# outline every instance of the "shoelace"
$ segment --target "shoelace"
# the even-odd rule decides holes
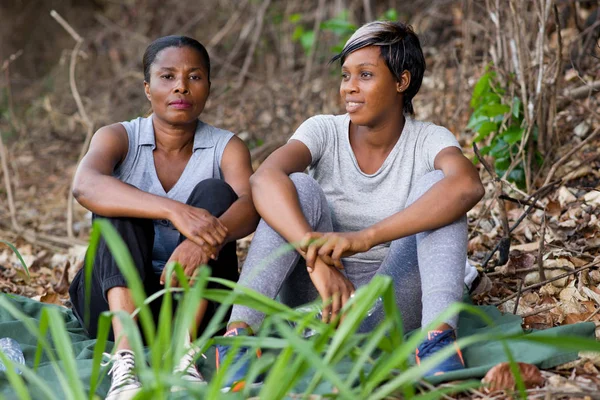
[[[106,366],[112,362],[112,366],[108,372],[108,374],[112,376],[112,382],[110,390],[112,389],[130,384],[137,384],[138,382],[133,370],[135,365],[133,352],[121,352],[112,356],[104,352],[103,356],[108,357],[108,361],[101,364],[102,366]]]
[[[178,372],[185,371],[189,375],[199,380],[203,380],[202,374],[200,374],[195,366],[194,359],[194,354],[195,354],[194,350],[190,350],[185,354],[183,356],[176,371]],[[202,354],[203,358],[205,356]]]
[[[419,357],[426,357],[430,352],[434,352],[442,348],[451,343],[454,339],[453,335],[453,331],[448,330],[438,335],[434,338],[423,343],[419,348]]]

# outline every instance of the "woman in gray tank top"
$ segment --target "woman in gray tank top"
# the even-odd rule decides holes
[[[106,126],[98,130],[91,141],[90,148],[77,170],[74,185],[74,195],[78,202],[93,213],[93,218],[106,218],[114,226],[128,246],[147,296],[164,288],[164,265],[171,261],[179,261],[188,277],[192,277],[198,266],[209,264],[214,276],[237,282],[238,274],[235,240],[253,232],[259,219],[252,202],[249,180],[252,170],[249,151],[243,142],[232,133],[209,125],[199,120],[210,92],[210,61],[206,49],[196,40],[181,35],[159,38],[147,48],[143,59],[145,93],[152,106],[152,116]],[[105,242],[101,241],[96,253],[92,277],[90,309],[85,308],[86,289],[82,270],[77,274],[70,288],[71,299],[77,316],[91,336],[96,336],[99,315],[104,311],[132,313],[135,308],[130,291]],[[118,318],[113,318],[111,338],[118,339],[117,352],[113,357],[112,382],[107,399],[130,398],[140,390],[140,383],[134,372],[135,359]],[[174,370],[188,380],[202,383],[203,379],[194,365],[195,350],[189,346],[189,350]],[[196,331],[202,331],[216,310],[216,304],[204,301],[198,306]],[[153,301],[150,306],[156,318],[160,309],[160,301]]]
[[[342,52],[331,61],[341,60],[340,95],[346,107],[346,115],[322,115],[311,118],[301,125],[288,143],[273,153],[252,177],[251,184],[256,207],[262,218],[253,239],[240,279],[241,284],[273,298],[277,296],[287,305],[296,306],[320,298],[324,301],[323,321],[338,323],[341,309],[352,296],[355,288],[366,284],[376,275],[387,275],[393,280],[397,305],[401,312],[406,331],[427,326],[451,304],[462,299],[466,259],[467,227],[465,215],[482,197],[484,190],[477,171],[469,160],[464,157],[454,136],[445,128],[412,119],[412,100],[419,90],[425,68],[425,62],[418,37],[409,26],[400,23],[377,21],[363,26],[348,40]],[[453,317],[438,326],[429,327],[427,338],[417,349],[417,360],[428,357],[444,346],[454,344],[457,318]],[[259,328],[264,316],[255,310],[235,305],[226,335],[245,335]],[[431,375],[465,367],[458,351],[426,374]],[[362,322],[361,331],[372,331],[384,317],[381,303]],[[288,242],[296,245],[297,251],[263,262],[266,256]],[[226,383],[227,387],[236,388],[245,375],[241,372]],[[231,348],[220,346],[216,357],[224,358]],[[239,364],[240,371],[248,369],[248,360]],[[308,167],[309,175],[302,173]]]

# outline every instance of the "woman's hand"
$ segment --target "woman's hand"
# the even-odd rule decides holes
[[[171,212],[170,220],[178,231],[194,243],[199,246],[214,260],[217,255],[216,249],[223,245],[227,236],[228,231],[218,218],[211,215],[207,210],[184,204],[182,204]]]
[[[354,292],[354,286],[340,271],[325,264],[323,260],[317,259],[313,272],[309,275],[323,301],[324,305],[322,312],[322,321],[328,323],[335,320],[339,312]]]
[[[305,235],[300,244],[300,249],[304,254],[309,272],[313,271],[317,258],[320,257],[326,264],[333,265],[340,269],[344,269],[340,258],[350,256],[354,254],[368,251],[372,246],[366,231],[360,231],[356,232],[346,232],[342,233],[336,232],[330,232],[326,233],[320,232],[310,232]]]
[[[211,257],[209,255],[204,249],[205,248],[199,246],[190,240],[185,240],[180,244],[178,245],[170,257],[167,263],[174,261],[179,263],[182,266],[185,276],[193,280],[194,272],[201,266],[207,264]],[[179,283],[175,273],[172,274],[171,281],[171,286],[176,287]],[[166,278],[166,268],[164,268],[159,282],[164,285]],[[218,253],[218,249],[211,250]]]

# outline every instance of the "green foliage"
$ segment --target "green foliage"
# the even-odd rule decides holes
[[[242,398],[281,399],[292,393],[317,394],[327,398],[354,399],[379,399],[402,396],[406,398],[441,398],[446,393],[478,387],[479,381],[461,383],[457,386],[434,389],[419,397],[415,392],[415,385],[427,370],[456,350],[450,345],[423,362],[421,366],[410,366],[409,360],[416,347],[424,338],[427,330],[438,325],[452,315],[462,311],[476,315],[489,324],[493,322],[477,307],[455,303],[428,326],[405,339],[401,316],[395,301],[393,284],[389,277],[379,276],[357,290],[354,297],[344,306],[345,318],[337,329],[316,319],[315,315],[322,305],[316,303],[300,312],[233,282],[209,277],[209,267],[201,268],[194,284],[188,282],[180,265],[173,263],[167,265],[167,286],[146,299],[141,281],[122,240],[108,222],[96,220],[93,226],[91,245],[92,250],[102,235],[132,291],[137,310],[133,315],[122,312],[103,314],[99,322],[98,337],[93,350],[93,362],[89,390],[85,390],[77,371],[75,358],[64,320],[55,308],[49,306],[43,310],[39,324],[16,308],[6,297],[0,296],[0,305],[39,339],[35,360],[27,366],[18,366],[23,375],[16,374],[14,364],[0,352],[0,359],[7,365],[7,380],[18,398],[29,399],[34,392],[48,399],[94,399],[103,393],[96,393],[110,366],[101,367],[102,354],[106,347],[111,317],[119,318],[137,359],[137,371],[142,384],[142,391],[135,399],[172,398],[171,387],[180,387],[177,398]],[[263,357],[252,360],[248,378],[267,372],[267,377],[261,388],[245,387],[241,393],[221,393],[220,388],[230,371],[231,358],[224,360],[223,367],[210,378],[208,385],[195,385],[172,373],[173,367],[185,352],[183,337],[194,322],[197,305],[202,298],[220,302],[220,307],[206,329],[194,343],[202,352],[215,344],[226,344],[235,347],[248,346],[252,355],[257,348],[263,349]],[[221,327],[220,321],[231,304],[241,304],[264,312],[266,316],[258,337],[213,337]],[[490,333],[475,335],[460,339],[457,343],[461,348],[484,341],[526,340],[569,349],[600,351],[600,342],[580,338],[536,337]],[[360,324],[378,297],[382,299],[385,317],[374,331],[367,334],[357,333]],[[42,353],[49,359],[58,379],[62,393],[56,391],[36,373]],[[141,312],[160,296],[165,298],[157,327],[153,324],[151,315]],[[170,276],[174,272],[183,284],[181,288],[170,287]],[[149,347],[144,347],[140,330],[134,318],[137,314]],[[292,251],[291,246],[286,246],[265,260],[265,264],[285,251]],[[218,283],[232,290],[206,288],[208,282]],[[180,305],[173,317],[170,305],[177,298]],[[515,372],[519,373],[507,345],[505,349]],[[306,339],[303,334],[308,327],[316,333]]]
[[[488,141],[488,144],[480,149],[482,155],[491,155],[494,159],[494,167],[497,174],[502,177],[507,171],[522,144],[527,128],[524,119],[524,111],[521,99],[515,96],[506,105],[505,94],[508,90],[509,81],[503,85],[495,72],[488,68],[484,74],[475,85],[470,103],[473,112],[467,124],[467,129],[471,129],[476,135],[473,141],[478,142]],[[509,172],[507,179],[515,183],[520,187],[525,187],[525,165],[522,160]],[[532,126],[532,135],[534,142],[537,137],[537,126]],[[538,153],[535,160],[540,162]],[[526,147],[523,154],[527,154]]]
[[[344,45],[358,27],[349,21],[349,10],[343,10],[340,14],[333,18],[326,20],[320,24],[320,29],[324,32],[331,32],[336,38],[336,43],[329,49],[335,54],[340,53],[343,49]],[[295,29],[292,36],[293,41],[300,43],[306,54],[309,53],[314,44],[315,38],[315,31],[306,27],[301,22],[302,18],[302,14],[296,13],[289,16],[289,21],[296,25]],[[396,21],[399,15],[395,9],[389,9],[378,18],[378,20]]]

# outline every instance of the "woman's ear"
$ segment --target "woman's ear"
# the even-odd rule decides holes
[[[150,86],[149,82],[145,81],[144,82],[144,86],[145,94],[148,100],[151,101],[150,89],[149,85]]]
[[[399,93],[403,93],[406,91],[410,84],[411,76],[409,71],[405,70],[401,73],[400,80],[398,80],[396,84],[397,86],[397,92]]]

